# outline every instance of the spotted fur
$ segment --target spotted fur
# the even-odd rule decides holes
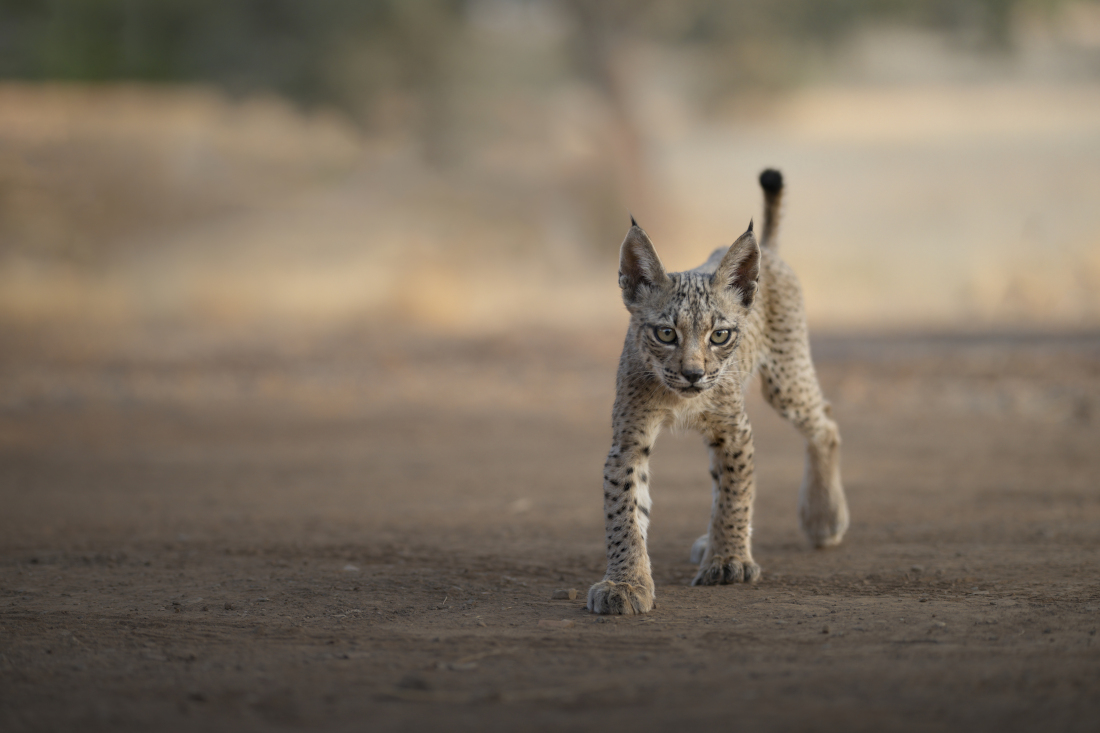
[[[713,483],[712,514],[708,532],[692,546],[692,561],[700,564],[693,586],[757,581],[761,573],[751,554],[752,507],[755,490],[752,430],[744,410],[744,390],[751,376],[759,373],[766,400],[801,432],[807,443],[806,469],[799,497],[799,523],[813,545],[822,547],[839,544],[849,524],[848,511],[839,471],[839,432],[820,390],[811,359],[801,291],[796,277],[774,250],[783,178],[771,169],[760,176],[766,205],[763,247],[757,244],[752,226],[728,248],[719,248],[701,267],[682,273],[666,273],[645,231],[633,222],[621,249],[619,282],[631,319],[619,367],[613,417],[613,440],[604,469],[604,506],[608,565],[604,579],[589,589],[588,608],[594,613],[641,614],[653,609],[655,592],[646,544],[652,502],[649,490],[649,454],[662,426],[674,424],[698,429],[708,442]]]

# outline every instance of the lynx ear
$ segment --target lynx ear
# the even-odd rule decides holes
[[[759,271],[760,250],[753,233],[753,225],[751,221],[748,230],[736,240],[725,254],[712,277],[712,284],[717,288],[729,288],[732,296],[746,308],[751,307],[756,294]]]
[[[625,238],[620,251],[619,285],[622,290],[624,303],[629,306],[637,301],[643,288],[658,288],[667,284],[669,279],[657,254],[647,235],[634,221],[632,216],[632,225]]]

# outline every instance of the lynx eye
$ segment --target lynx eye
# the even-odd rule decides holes
[[[727,343],[730,338],[730,330],[726,329],[713,331],[709,340],[716,345],[721,345]]]
[[[674,329],[667,327],[655,327],[655,335],[659,341],[670,344],[676,342],[676,333]]]

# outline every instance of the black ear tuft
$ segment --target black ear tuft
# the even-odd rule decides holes
[[[633,227],[637,227],[638,225],[635,219],[632,214],[630,214],[631,226]]]
[[[759,177],[759,181],[762,188],[768,193],[776,193],[782,190],[783,186],[783,178],[781,173],[775,169],[770,168],[764,170]]]
[[[753,219],[750,218],[750,222],[747,229],[747,232],[753,232],[754,224]]]
[[[758,285],[760,262],[760,250],[751,228],[740,236],[730,247],[722,259],[712,277],[712,283],[717,287],[729,289],[735,293],[738,300],[743,307],[750,308],[754,302]]]
[[[635,225],[628,232],[620,250],[619,284],[622,291],[624,303],[629,307],[634,306],[644,294],[652,289],[666,286],[670,280],[652,244],[644,230]]]

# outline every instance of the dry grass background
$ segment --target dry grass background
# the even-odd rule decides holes
[[[20,322],[193,322],[211,325],[398,320],[434,327],[477,331],[539,323],[568,328],[623,322],[615,285],[616,251],[628,214],[607,194],[611,126],[597,100],[580,88],[558,88],[544,98],[497,100],[503,128],[466,151],[460,165],[438,168],[425,163],[418,140],[396,133],[370,136],[332,114],[302,112],[274,98],[233,100],[209,90],[123,86],[99,88],[5,84],[0,93],[0,318]],[[633,209],[671,269],[688,269],[739,232],[760,209],[755,174],[768,164],[783,168],[789,182],[782,249],[803,280],[812,322],[835,329],[1091,328],[1100,322],[1100,105],[1100,86],[1008,83],[813,86],[783,94],[733,99],[723,111],[703,116],[676,95],[677,75],[639,73],[637,95],[652,195]]]

